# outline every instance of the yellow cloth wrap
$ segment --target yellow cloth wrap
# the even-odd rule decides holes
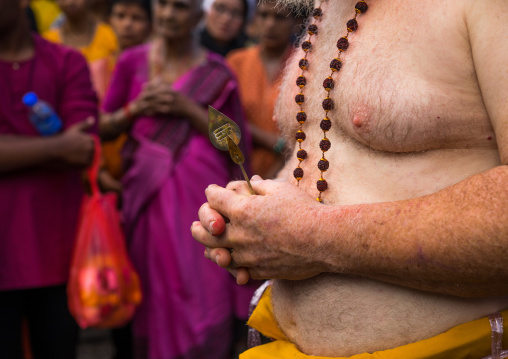
[[[439,335],[414,343],[383,351],[359,354],[349,357],[338,357],[334,359],[470,359],[479,359],[491,354],[491,329],[488,317],[484,317],[455,327]],[[330,359],[330,357],[312,356],[301,353],[287,338],[279,328],[273,314],[273,310],[270,297],[272,287],[268,287],[248,322],[249,326],[259,331],[264,335],[276,340],[271,343],[252,348],[240,355],[240,359]],[[505,326],[503,337],[503,343],[508,343],[508,331]],[[501,312],[506,323],[508,316],[508,310]]]

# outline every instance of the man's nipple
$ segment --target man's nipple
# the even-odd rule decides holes
[[[371,120],[368,113],[367,109],[359,109],[353,113],[352,123],[355,130],[357,132],[360,134],[365,134],[369,132],[371,125],[370,127],[370,122]]]
[[[359,128],[363,127],[364,122],[362,117],[358,115],[355,115],[353,118],[353,126],[354,124],[355,128]]]

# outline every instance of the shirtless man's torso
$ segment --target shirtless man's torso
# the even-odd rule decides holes
[[[323,194],[324,205],[317,209],[309,205],[309,196],[317,197],[316,181],[321,177],[317,164],[322,155],[318,145],[323,136],[319,124],[325,113],[320,103],[327,95],[321,83],[330,74],[329,63],[337,54],[336,41],[346,34],[346,22],[353,17],[356,0],[327,0],[322,3],[323,15],[309,58],[304,108],[308,119],[303,126],[307,139],[301,144],[309,156],[300,164],[305,173],[297,191],[275,181],[261,181],[253,188],[262,196],[242,197],[216,187],[207,189],[208,202],[200,211],[200,220],[192,228],[194,237],[207,247],[207,256],[239,278],[244,269],[228,266],[232,256],[238,267],[246,267],[250,276],[256,278],[285,278],[275,280],[272,289],[273,310],[279,327],[304,354],[333,357],[385,350],[437,335],[457,325],[471,321],[508,307],[508,292],[504,289],[507,273],[497,259],[507,254],[506,202],[508,197],[504,189],[507,161],[507,71],[502,66],[508,55],[508,45],[499,40],[507,28],[508,7],[504,1],[446,0],[400,1],[367,0],[369,11],[358,16],[359,29],[349,36],[350,46],[342,55],[343,67],[335,77],[335,88],[329,93],[336,106],[329,114],[333,126],[327,134],[332,148],[325,154],[331,166],[324,175],[329,187]],[[297,67],[303,51],[296,51],[288,66],[275,113],[286,139],[292,143],[299,124],[294,120],[299,108],[294,99],[299,90],[295,81],[302,71]],[[295,147],[279,177],[294,185],[293,169],[298,165]],[[223,235],[218,213],[226,214],[231,221]],[[233,248],[233,256],[220,247]],[[237,191],[238,183],[227,187]]]
[[[436,192],[468,177],[500,164],[494,132],[484,105],[475,74],[466,24],[462,16],[466,3],[462,0],[436,1],[391,1],[371,0],[367,13],[358,17],[359,29],[350,36],[350,46],[343,54],[343,67],[335,78],[335,88],[330,92],[336,108],[328,114],[333,124],[327,136],[333,146],[326,154],[331,168],[324,174],[330,188],[323,195],[325,204],[353,204],[403,200]],[[276,281],[272,289],[275,315],[282,330],[304,353],[325,356],[344,356],[391,348],[433,336],[459,324],[473,320],[508,306],[508,297],[469,299],[428,293],[357,277],[334,274],[323,274],[303,281]],[[305,75],[307,79],[305,109],[310,120],[303,126],[307,137],[301,146],[310,154],[302,164],[305,173],[299,187],[317,197],[316,182],[320,174],[316,165],[322,155],[318,145],[323,135],[318,124],[324,113],[321,103],[326,95],[321,83],[329,72],[329,63],[336,55],[337,27],[342,28],[340,36],[345,36],[345,23],[353,17],[356,0],[325,1],[322,6],[324,15],[319,25],[319,34],[313,39],[314,47],[309,57],[310,66]],[[288,141],[293,141],[297,126],[295,115],[299,109],[294,100],[299,89],[294,83],[301,71],[298,66],[302,51],[297,51],[290,63],[276,115],[287,135]],[[290,182],[295,182],[292,173],[298,162],[295,150],[286,165],[285,175]]]

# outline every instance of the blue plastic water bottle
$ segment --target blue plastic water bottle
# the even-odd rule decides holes
[[[29,120],[42,136],[49,136],[58,133],[62,128],[62,121],[49,104],[39,99],[35,93],[29,92],[23,96],[23,102],[29,109]]]

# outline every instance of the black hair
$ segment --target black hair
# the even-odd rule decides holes
[[[146,13],[150,21],[152,21],[152,1],[150,0],[110,0],[110,14],[111,14],[113,7],[118,4],[132,5],[136,5],[143,9]]]
[[[38,33],[39,31],[38,32],[37,22],[33,11],[31,7],[29,6],[27,6],[26,10],[25,10],[29,25],[32,32],[34,32]]]

